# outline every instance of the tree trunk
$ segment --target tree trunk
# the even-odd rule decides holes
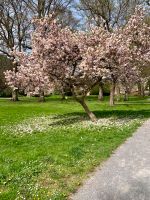
[[[45,102],[45,99],[44,92],[41,92],[39,96],[39,102]]]
[[[97,119],[93,112],[90,111],[86,103],[85,104],[85,99],[81,98],[83,99],[78,100],[80,99],[77,100],[82,106],[87,114],[91,120],[91,121],[96,122],[97,120]]]
[[[138,92],[139,96],[144,97],[145,95],[145,90],[144,85],[140,82],[138,82]]]
[[[128,94],[126,90],[124,96],[124,101],[128,101]]]
[[[14,90],[13,92],[12,90],[12,101],[15,101],[13,102],[18,101],[18,90]]]
[[[61,100],[65,100],[65,96],[66,97],[64,89],[62,89],[61,92],[61,98],[62,96]]]
[[[150,81],[148,81],[148,87],[149,91],[148,96],[150,96]]]
[[[141,86],[141,96],[144,97],[145,97],[145,89],[143,83]]]
[[[103,83],[100,82],[99,85],[99,91],[98,100],[103,101],[104,100],[103,91]]]
[[[141,82],[138,82],[137,86],[138,84],[138,95],[141,96]]]
[[[120,87],[118,86],[116,86],[116,100],[119,101],[120,101],[121,97],[120,96]]]
[[[110,106],[114,106],[114,102],[115,92],[115,83],[113,81],[110,89]]]
[[[18,89],[14,89],[16,90],[12,91],[12,101],[19,101],[18,94]],[[13,66],[15,69],[15,73],[17,73],[18,69],[17,68],[17,64],[13,64]]]
[[[63,92],[61,95],[61,100],[65,100],[65,94]]]
[[[41,0],[43,1],[38,1],[38,17],[40,18],[44,17],[45,5],[46,1],[45,3],[45,0]]]

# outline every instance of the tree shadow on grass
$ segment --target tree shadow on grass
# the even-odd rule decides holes
[[[110,118],[110,117],[118,119],[128,118],[131,119],[141,119],[141,120],[145,118],[150,118],[150,110],[140,110],[136,111],[132,110],[125,111],[127,110],[114,110],[108,111],[105,110],[101,111],[94,111],[94,113],[98,119],[106,118]],[[89,120],[88,116],[83,112],[72,112],[74,113],[69,113],[67,114],[54,116],[52,119],[55,121],[48,125],[50,126],[66,126],[76,124],[80,122],[81,122]]]
[[[109,117],[123,118],[127,117],[132,118],[149,118],[150,116],[150,110],[140,109],[142,110],[109,110],[93,111],[93,112],[96,116],[98,118],[111,118]],[[72,116],[76,116],[77,117],[78,115],[79,119],[81,116],[84,120],[88,119],[88,118],[87,114],[81,111],[82,112],[76,112],[68,113],[64,115],[61,115],[61,118],[67,117],[68,118]]]
[[[52,118],[54,121],[55,122],[50,123],[49,126],[54,126],[52,127],[59,126],[66,126],[76,124],[82,121],[85,121],[89,118],[81,113],[70,113],[72,114],[68,113],[70,114],[60,115],[56,116]]]
[[[137,105],[144,106],[142,105],[146,106],[144,105],[150,105],[150,102],[144,102],[146,101],[140,102],[134,101],[136,102],[132,101],[134,102],[126,102],[122,103],[124,102],[118,103],[115,105]]]
[[[109,110],[111,111],[107,110],[99,111],[94,111],[95,115],[99,118],[112,117],[110,116],[114,117],[121,118],[127,117],[132,118],[149,118],[150,116],[150,110],[140,109],[142,110]]]

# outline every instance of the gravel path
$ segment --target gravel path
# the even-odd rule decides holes
[[[150,119],[144,123],[144,125],[138,129],[134,136],[128,139],[124,144],[120,146],[108,161],[105,162],[101,168],[98,168],[91,178],[87,180],[83,186],[70,198],[73,200],[150,200]]]

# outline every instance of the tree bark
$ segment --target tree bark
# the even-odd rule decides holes
[[[113,81],[110,89],[110,106],[114,106],[114,102],[115,92],[115,83]]]
[[[141,86],[141,96],[144,97],[145,97],[145,89],[143,83]]]
[[[126,90],[124,96],[124,101],[128,101],[128,94]]]
[[[44,92],[41,92],[39,96],[39,102],[45,102],[45,99]]]
[[[85,104],[85,99],[81,98],[79,101],[79,99],[77,100],[82,106],[87,114],[91,120],[91,121],[96,122],[97,120],[97,119],[93,112],[90,111],[86,103]]]
[[[61,95],[61,100],[65,100],[65,94],[63,92]]]
[[[18,102],[18,90],[17,89],[13,91],[12,92],[12,101],[16,102],[17,100]]]
[[[148,87],[149,91],[148,96],[150,96],[150,79],[148,82]]]
[[[99,85],[99,91],[98,100],[103,101],[104,100],[103,89],[103,83],[100,82]]]
[[[138,85],[138,95],[141,96],[141,83],[139,81],[137,85]]]
[[[144,97],[145,95],[145,90],[144,85],[140,82],[138,82],[138,92],[139,96]]]
[[[120,87],[118,86],[116,86],[116,100],[119,101],[120,101],[121,97],[120,96]]]
[[[62,89],[61,92],[61,100],[65,100],[65,96],[66,97],[64,89]]]
[[[12,91],[12,101],[15,101],[13,102],[18,101],[19,101],[18,94],[18,89],[16,89]],[[13,64],[13,66],[15,69],[15,73],[17,73],[18,69],[17,68],[17,64]]]

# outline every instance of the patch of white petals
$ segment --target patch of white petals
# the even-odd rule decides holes
[[[83,126],[87,128],[87,127],[90,128],[88,127],[95,128],[93,127],[98,128],[98,127],[102,128],[106,128],[109,129],[114,127],[123,128],[127,126],[131,126],[133,124],[137,122],[137,123],[141,122],[142,124],[142,121],[138,119],[126,118],[119,118],[121,119],[117,118],[111,117],[109,118],[103,118],[99,119],[95,122],[93,122],[89,120],[84,122],[83,125]]]
[[[128,127],[134,124],[138,123],[142,123],[144,121],[140,119],[142,118],[132,118],[134,117],[126,118],[120,118],[114,117],[104,118],[100,118],[95,122],[90,121],[90,120],[85,117],[75,116],[58,116],[54,115],[56,116],[45,116],[35,117],[24,120],[20,123],[11,125],[3,126],[0,127],[2,131],[0,131],[4,134],[8,134],[7,133],[15,135],[21,135],[37,133],[42,132],[49,132],[52,130],[68,130],[73,129],[76,131],[84,129],[89,131],[94,129],[101,130],[101,129],[122,128]]]

